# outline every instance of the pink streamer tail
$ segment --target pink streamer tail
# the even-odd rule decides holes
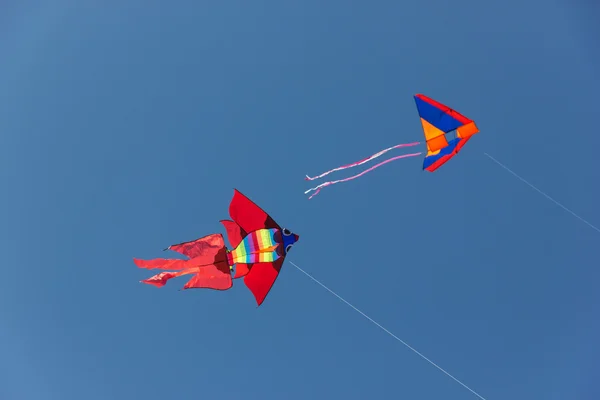
[[[336,168],[333,169],[314,177],[309,177],[307,174],[305,179],[310,181],[318,179],[323,177],[333,172],[350,168],[364,164],[374,159],[379,157],[387,152],[397,148],[407,147],[419,145],[421,142],[412,142],[414,143],[403,144],[399,144],[392,147],[387,148],[359,161]]]
[[[422,154],[422,152],[417,153],[407,154],[398,156],[397,156],[381,162],[358,174],[347,178],[334,181],[329,181],[319,185],[306,191],[305,190],[305,195],[312,191],[316,192],[309,197],[310,199],[317,195],[324,187],[333,185],[337,183],[346,182],[357,178],[383,165],[396,160],[409,157],[418,156]]]

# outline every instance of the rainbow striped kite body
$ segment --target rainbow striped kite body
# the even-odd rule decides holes
[[[230,266],[240,263],[245,264],[252,264],[257,263],[272,262],[278,259],[277,249],[278,245],[275,239],[276,229],[260,229],[250,233],[240,242],[236,248],[227,254],[228,262]]]

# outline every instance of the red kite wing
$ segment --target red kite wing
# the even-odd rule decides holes
[[[262,229],[270,229],[274,228],[281,229],[277,223],[262,209],[248,198],[236,189],[234,189],[234,195],[230,204],[229,211],[230,217],[247,233]]]
[[[255,263],[244,278],[244,282],[245,284],[253,294],[257,302],[257,305],[260,306],[268,294],[278,276],[285,258],[281,257],[272,263]]]

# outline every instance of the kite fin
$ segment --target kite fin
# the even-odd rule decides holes
[[[246,233],[262,229],[273,229],[271,228],[281,229],[275,221],[263,210],[251,200],[236,189],[234,189],[234,194],[229,207],[229,214],[231,218]]]
[[[253,264],[252,264],[239,263],[235,265],[236,268],[235,272],[234,279],[237,279],[246,276],[249,272]]]
[[[246,232],[235,222],[231,220],[220,220],[221,224],[223,225],[226,230],[227,236],[232,248],[236,248],[246,235]]]
[[[245,276],[244,281],[245,284],[254,296],[258,307],[262,304],[272,287],[280,272],[284,260],[283,257],[272,263],[255,263],[249,274]]]
[[[230,267],[225,263],[220,263],[205,267],[200,268],[198,272],[185,284],[183,289],[206,288],[216,290],[226,290],[231,288],[233,284]]]

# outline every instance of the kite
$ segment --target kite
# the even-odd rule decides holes
[[[179,270],[179,272],[162,272],[140,282],[160,287],[164,286],[172,278],[190,274],[194,274],[190,280],[184,285],[183,289],[200,288],[207,288],[217,290],[226,290],[232,287],[231,267],[227,261],[228,252],[222,234],[212,234],[196,240],[169,246],[166,250],[171,250],[179,253],[189,258],[188,260],[159,258],[150,260],[143,260],[134,258],[134,262],[139,268],[169,270]]]
[[[171,278],[188,274],[196,274],[185,284],[184,289],[195,288],[208,288],[218,290],[226,290],[233,287],[232,272],[235,265],[235,279],[244,277],[244,283],[253,294],[258,306],[262,304],[278,276],[286,256],[300,237],[286,228],[281,228],[269,215],[242,193],[235,189],[229,208],[230,220],[219,221],[224,227],[233,250],[227,249],[221,234],[213,234],[193,241],[170,246],[166,249],[176,251],[190,258],[186,260],[174,259],[133,260],[138,267],[152,269],[177,269],[181,272],[163,272],[141,282],[161,287]]]
[[[461,149],[479,130],[474,121],[443,104],[422,94],[416,94],[414,98],[425,138],[427,150],[423,163],[423,170],[434,172],[458,153]],[[423,152],[418,152],[394,157],[382,162],[356,175],[343,179],[332,181],[328,181],[306,191],[305,194],[315,191],[309,198],[310,199],[318,194],[322,188],[355,179],[383,165],[396,160],[421,155]],[[392,150],[397,148],[417,146],[422,142],[411,142],[413,143],[401,144],[387,148],[362,160],[330,170],[317,176],[311,177],[307,175],[305,179],[311,181],[321,178],[334,172],[359,166],[379,157]]]
[[[428,171],[433,172],[457,154],[460,150],[479,130],[473,121],[448,107],[422,94],[416,94],[415,99],[426,141],[428,151],[424,160],[423,169]],[[454,131],[454,137],[449,140],[445,135]]]

